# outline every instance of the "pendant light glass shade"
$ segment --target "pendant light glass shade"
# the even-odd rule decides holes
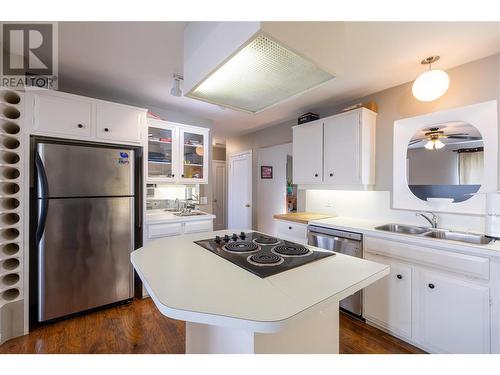
[[[449,77],[447,73],[441,70],[430,70],[423,73],[417,78],[413,84],[412,91],[415,98],[421,101],[426,102],[432,101],[437,99],[443,95],[447,90],[449,86]]]

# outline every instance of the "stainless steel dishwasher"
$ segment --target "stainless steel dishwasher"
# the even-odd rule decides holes
[[[363,258],[363,239],[362,234],[323,227],[315,225],[308,225],[308,244],[319,248],[336,252],[360,258]],[[362,290],[340,301],[340,308],[358,317],[362,317]]]

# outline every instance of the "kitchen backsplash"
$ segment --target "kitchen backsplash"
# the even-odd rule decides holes
[[[306,190],[305,195],[305,210],[311,212],[335,214],[338,216],[371,220],[378,221],[411,224],[424,226],[428,224],[420,218],[416,217],[415,211],[405,210],[396,210],[391,208],[391,193],[388,191],[351,191],[329,190]],[[451,228],[484,233],[484,217],[476,215],[443,214],[437,213],[439,220],[439,226],[443,228]]]
[[[199,185],[167,185],[147,184],[146,205],[147,210],[162,209],[176,209],[177,201],[184,203],[190,199],[193,203],[198,203],[199,197]]]

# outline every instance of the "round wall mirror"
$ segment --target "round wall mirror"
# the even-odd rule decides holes
[[[484,158],[484,147],[482,135],[475,127],[468,123],[457,121],[429,126],[418,131],[409,142],[407,149],[407,179],[408,187],[415,196],[424,201],[443,203],[463,202],[471,198],[480,188],[483,180]]]

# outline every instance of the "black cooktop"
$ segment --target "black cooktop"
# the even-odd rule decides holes
[[[311,262],[319,259],[334,255],[334,252],[313,250],[306,246],[286,240],[283,240],[256,232],[241,233],[239,235],[235,233],[208,239],[197,241],[195,243],[229,261],[262,278],[264,278]]]

